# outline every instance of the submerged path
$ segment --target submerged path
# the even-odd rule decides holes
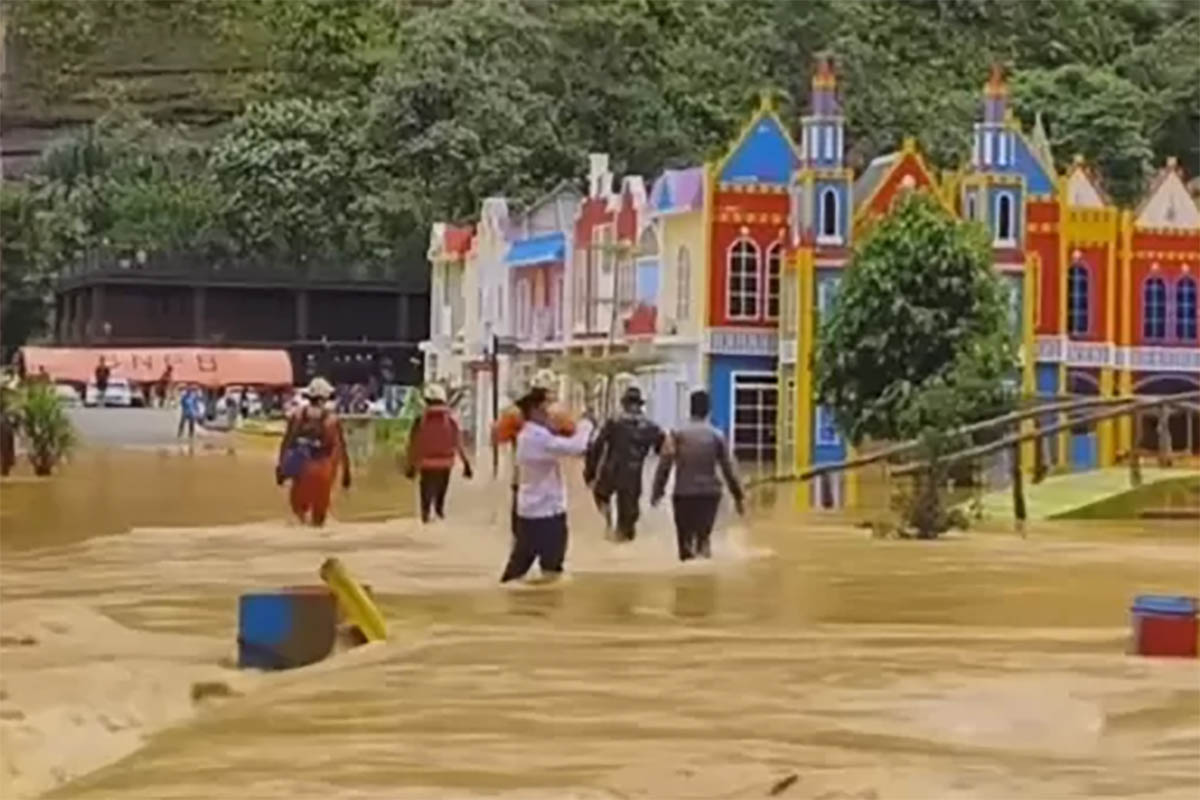
[[[1039,484],[1024,483],[1028,519],[1033,520],[1049,520],[1126,492],[1131,491],[1129,467],[1123,466],[1051,476]],[[1013,518],[1012,491],[1007,487],[1002,490],[986,493],[983,498],[983,508],[986,518],[1001,520]],[[1175,468],[1164,469],[1154,466],[1142,465],[1142,485],[1147,486],[1167,480],[1200,475],[1197,469]]]

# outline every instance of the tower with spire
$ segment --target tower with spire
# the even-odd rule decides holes
[[[802,118],[801,165],[795,180],[793,210],[796,240],[816,242],[817,247],[839,249],[849,245],[851,200],[851,172],[845,165],[844,117],[837,97],[837,79],[832,60],[827,54],[818,58],[812,81],[810,113]]]

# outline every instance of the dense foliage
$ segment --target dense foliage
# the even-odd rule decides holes
[[[1000,412],[1007,403],[1003,380],[1015,377],[1016,363],[1008,289],[993,268],[990,244],[982,226],[956,221],[929,194],[921,192],[899,198],[893,212],[878,222],[856,246],[830,313],[822,321],[815,361],[817,395],[833,411],[839,428],[851,439],[910,439],[930,428],[938,430]]]
[[[1027,124],[1041,110],[1059,161],[1080,153],[1100,167],[1116,200],[1132,202],[1153,165],[1174,154],[1193,175],[1199,166],[1200,8],[1193,0],[742,0],[588,0],[140,0],[5,0],[2,7],[25,72],[52,119],[55,103],[109,106],[124,123],[101,122],[51,153],[16,199],[5,197],[5,343],[23,340],[27,325],[9,322],[10,301],[36,318],[45,277],[86,252],[199,249],[298,261],[333,254],[343,261],[383,259],[418,270],[429,222],[469,218],[490,193],[528,200],[564,179],[577,179],[588,151],[609,151],[615,170],[646,174],[713,156],[729,141],[763,87],[775,90],[787,119],[797,120],[806,100],[815,54],[833,51],[841,74],[851,163],[857,167],[915,134],[935,165],[961,164],[989,63],[997,60],[1013,73],[1014,107]],[[141,60],[199,65],[179,91],[189,102],[139,103],[159,78],[112,65],[163,40],[168,43]],[[176,129],[176,123],[201,119],[226,123],[202,132]]]

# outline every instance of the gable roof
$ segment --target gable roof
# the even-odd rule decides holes
[[[761,183],[787,185],[800,162],[798,150],[783,124],[774,111],[770,98],[764,95],[758,109],[718,167],[718,180],[723,183],[744,184]]]
[[[431,233],[427,256],[430,261],[441,260],[462,259],[469,251],[473,240],[474,230],[472,226],[459,226],[438,222],[431,225]]]
[[[1138,227],[1167,228],[1182,230],[1200,229],[1200,209],[1189,193],[1181,177],[1176,159],[1171,157],[1164,168],[1160,170],[1135,211],[1135,223]]]
[[[1066,197],[1068,205],[1078,208],[1102,208],[1112,205],[1110,198],[1086,166],[1082,157],[1077,155],[1066,177]]]
[[[943,196],[938,192],[933,172],[929,169],[916,146],[915,138],[906,137],[900,150],[874,159],[868,167],[854,184],[854,216],[856,221],[872,211],[884,212],[897,192],[907,184],[913,188],[929,188],[942,204],[946,205]]]
[[[1028,193],[1036,195],[1044,195],[1053,194],[1055,189],[1054,172],[1053,166],[1044,164],[1019,128],[1015,128],[1013,140],[1014,149],[1013,158],[1014,170],[1024,176]]]
[[[1046,171],[1053,174],[1055,170],[1053,154],[1049,139],[1043,123],[1041,112],[1037,111],[1035,115],[1034,127],[1029,137],[1029,143],[1032,154],[1041,164]]]
[[[853,188],[853,205],[856,212],[874,195],[880,183],[891,170],[901,154],[898,150],[893,152],[873,159],[868,166],[854,183]]]
[[[650,192],[649,205],[653,213],[664,214],[698,210],[703,207],[704,180],[704,167],[691,167],[686,169],[666,170],[655,180]]]

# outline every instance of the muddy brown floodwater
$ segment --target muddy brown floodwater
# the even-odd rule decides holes
[[[744,522],[723,516],[712,562],[676,565],[666,511],[648,512],[638,542],[620,547],[606,542],[577,485],[567,580],[552,588],[501,589],[495,581],[507,547],[507,492],[502,482],[454,483],[450,522],[423,527],[402,516],[411,507],[411,487],[386,469],[366,478],[334,509],[340,520],[321,533],[290,526],[260,456],[111,453],[82,459],[53,481],[4,483],[0,727],[4,797],[166,798],[722,798],[763,797],[778,783],[784,798],[1194,798],[1200,788],[1200,673],[1195,662],[1127,656],[1129,600],[1138,592],[1200,593],[1200,532],[1187,522],[1120,527],[1094,522],[1032,526],[1024,539],[998,527],[931,544],[871,540],[847,518],[794,514],[783,501]],[[309,582],[328,555],[337,555],[379,595],[392,638],[295,672],[266,675],[237,673],[226,665],[233,652],[237,596],[248,589]],[[193,685],[223,684],[223,697],[193,702]]]

